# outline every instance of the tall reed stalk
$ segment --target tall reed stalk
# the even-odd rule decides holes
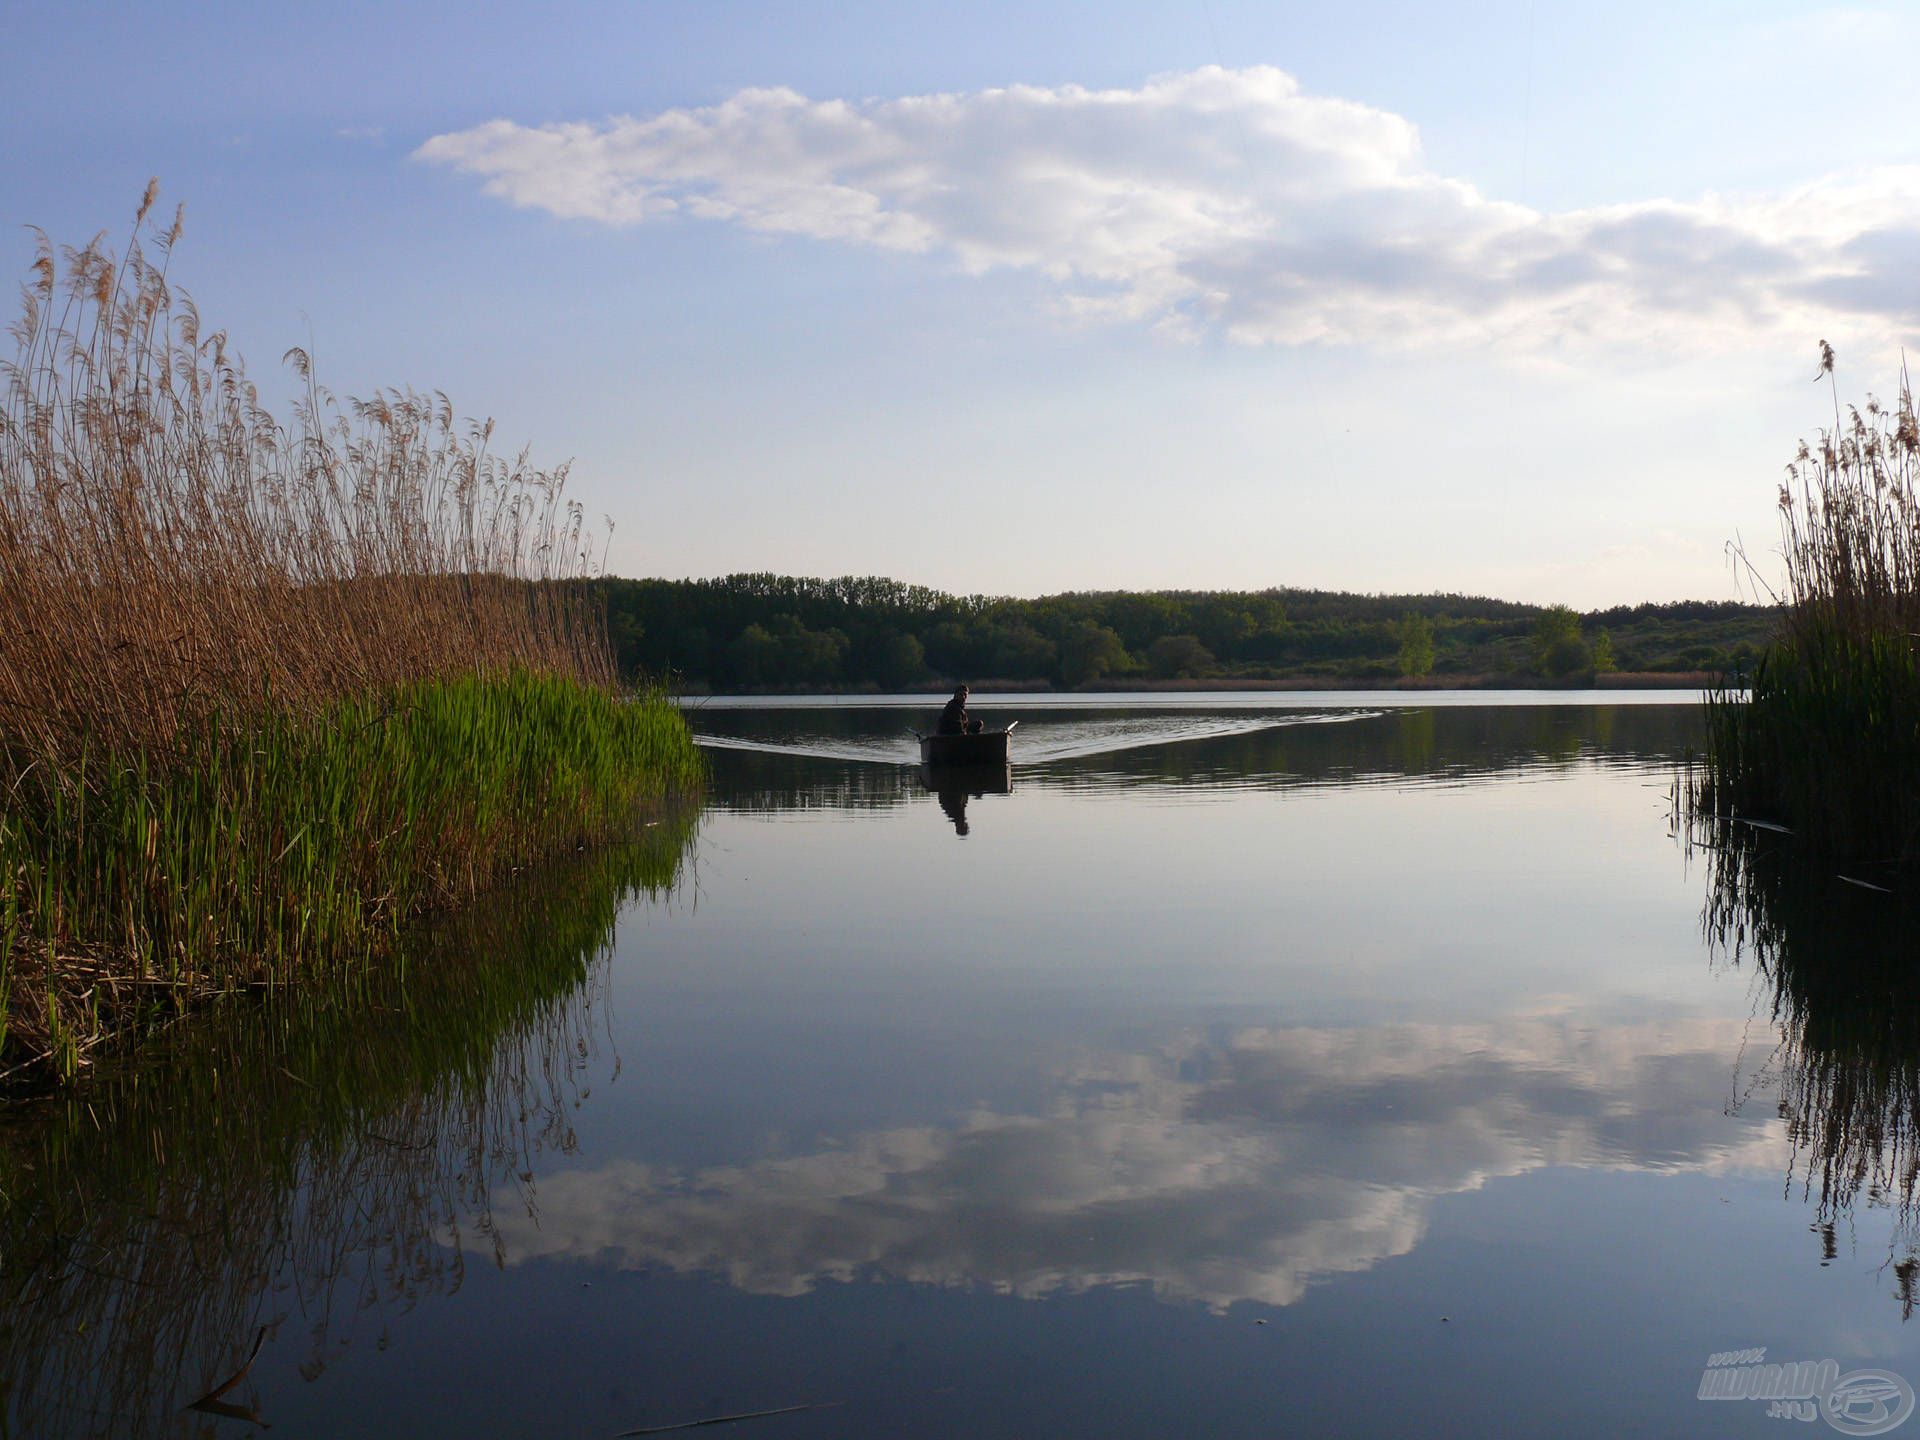
[[[288,980],[304,965],[378,951],[409,915],[466,897],[504,871],[619,830],[641,800],[698,782],[686,730],[660,699],[633,705],[619,697],[602,613],[582,583],[596,568],[582,508],[564,496],[566,473],[492,451],[492,425],[459,421],[445,396],[401,390],[341,401],[318,383],[302,350],[286,354],[302,392],[283,419],[264,404],[239,359],[167,277],[181,223],[152,227],[150,185],[122,259],[95,242],[58,251],[42,235],[0,376],[0,1075],[22,1063],[68,1075],[103,1036],[201,990]]]
[[[1695,801],[1714,812],[1784,823],[1822,855],[1901,874],[1920,863],[1920,552],[1920,428],[1910,387],[1903,374],[1894,406],[1840,407],[1836,390],[1834,427],[1800,448],[1778,493],[1785,575],[1781,630],[1758,664],[1748,694],[1726,691],[1710,698],[1707,763]],[[1823,345],[1821,375],[1832,376],[1833,352]]]

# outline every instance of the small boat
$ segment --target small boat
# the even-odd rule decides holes
[[[1010,761],[1009,742],[1017,721],[1000,730],[986,730],[963,734],[939,734],[919,736],[922,763],[929,766],[1004,766]]]

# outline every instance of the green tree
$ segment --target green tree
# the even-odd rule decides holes
[[[1212,671],[1216,659],[1195,635],[1184,634],[1164,636],[1156,640],[1148,647],[1147,660],[1150,671],[1157,678],[1196,678]]]
[[[1073,624],[1060,643],[1060,660],[1061,678],[1066,685],[1078,686],[1127,669],[1132,661],[1119,635],[1113,629],[1088,621]]]
[[[1123,593],[1113,596],[1107,607],[1107,622],[1115,628],[1131,652],[1141,653],[1157,639],[1172,632],[1177,623],[1173,597],[1160,593]]]
[[[1017,620],[1008,625],[995,627],[992,648],[988,661],[991,673],[998,677],[1023,680],[1037,679],[1053,673],[1058,657],[1057,647],[1024,621]]]
[[[1617,664],[1610,632],[1603,628],[1596,637],[1592,647],[1592,665],[1596,674],[1610,673],[1617,668]]]
[[[617,665],[622,673],[633,674],[641,669],[641,648],[645,633],[645,626],[635,614],[627,610],[613,610],[610,606],[608,617],[608,635],[614,649]]]
[[[1435,660],[1434,627],[1428,618],[1415,611],[1408,611],[1402,616],[1397,628],[1399,643],[1398,661],[1402,675],[1409,677],[1421,677],[1431,673]]]
[[[966,626],[955,620],[947,620],[934,625],[924,636],[924,655],[928,664],[941,674],[953,678],[964,678],[973,672],[977,663],[975,653],[977,646]]]
[[[1591,654],[1581,635],[1579,615],[1568,606],[1554,605],[1543,612],[1535,624],[1532,637],[1533,667],[1539,672],[1552,677],[1561,678],[1591,667]]]
[[[766,681],[785,684],[836,680],[849,646],[847,635],[836,629],[818,631],[810,629],[795,614],[783,613],[774,616],[767,628],[777,646],[777,655],[765,674]]]
[[[897,633],[887,636],[877,648],[877,664],[882,682],[890,686],[906,685],[920,678],[927,672],[924,646],[915,635]]]
[[[780,643],[767,629],[755,623],[745,626],[727,648],[728,666],[736,683],[753,686],[768,682],[779,659]]]

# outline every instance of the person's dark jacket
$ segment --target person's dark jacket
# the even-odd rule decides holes
[[[963,734],[968,732],[968,718],[963,699],[955,695],[946,705],[940,718],[937,733],[945,735]]]

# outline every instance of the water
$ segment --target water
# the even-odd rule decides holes
[[[663,825],[640,863],[591,860],[527,884],[437,937],[410,980],[260,1024],[250,1011],[182,1030],[149,1065],[7,1127],[4,1378],[12,1433],[251,1433],[253,1413],[282,1435],[593,1435],[801,1405],[829,1406],[739,1422],[748,1435],[1766,1434],[1767,1402],[1695,1399],[1709,1353],[1747,1348],[1920,1377],[1911,1324],[1913,1028],[1893,1021],[1869,968],[1830,981],[1833,937],[1903,932],[1820,876],[1776,885],[1777,850],[1688,849],[1670,817],[1674,769],[1699,737],[1692,707],[1605,695],[1488,705],[1480,697],[1230,696],[977,703],[1018,724],[1011,775],[923,777],[908,729],[932,710],[896,705],[700,705],[715,781],[690,851]],[[218,1418],[180,1409],[234,1373],[264,1326],[261,1350]]]

